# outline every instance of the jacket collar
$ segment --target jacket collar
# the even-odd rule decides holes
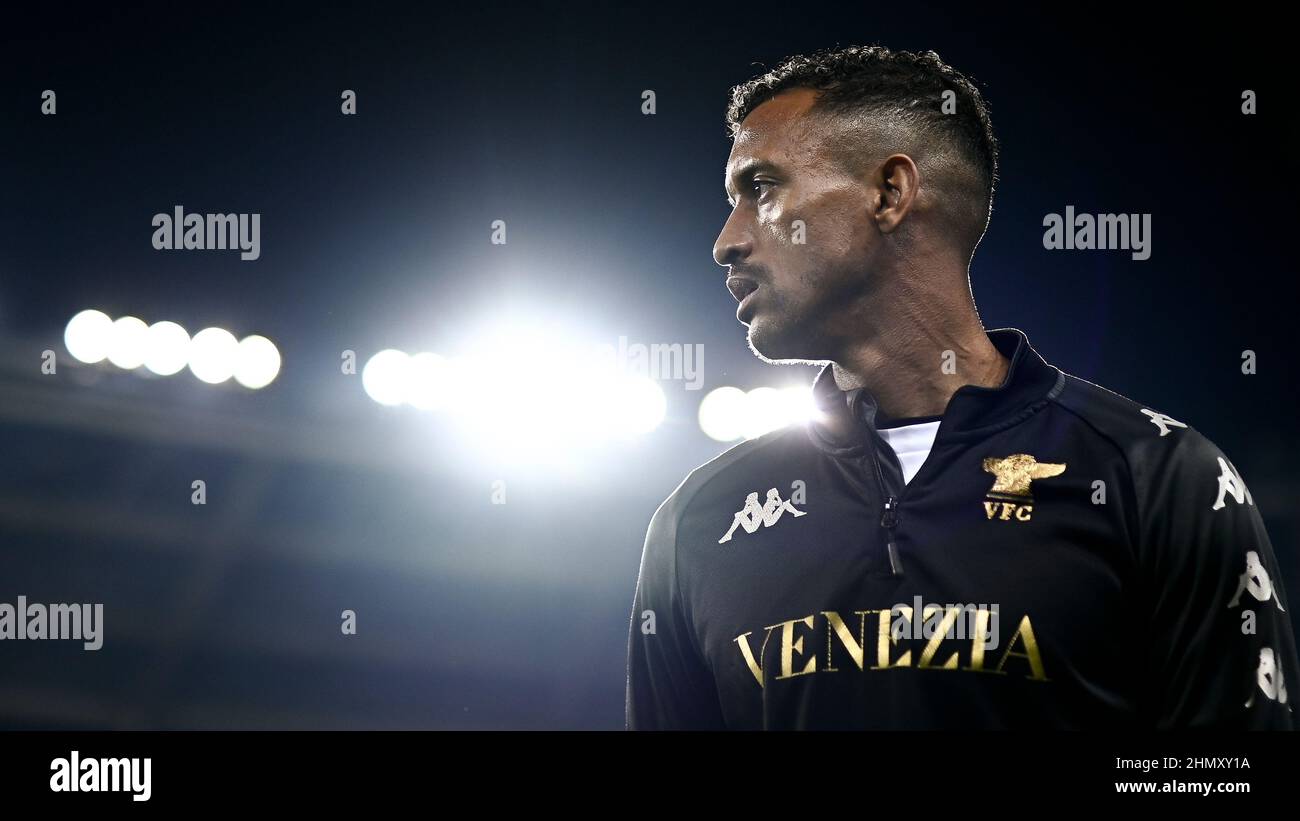
[[[1015,327],[985,331],[990,341],[1011,362],[1008,372],[1001,386],[991,388],[965,384],[955,392],[944,411],[935,442],[979,438],[1016,423],[1038,410],[1064,387],[1064,376],[1060,370],[1046,362],[1031,346],[1026,335]],[[843,392],[836,386],[831,365],[827,364],[818,375],[813,386],[814,397],[822,416],[809,424],[808,429],[813,442],[823,450],[839,456],[859,456],[878,436],[875,431],[876,400],[865,387]]]

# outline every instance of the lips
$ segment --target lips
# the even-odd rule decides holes
[[[726,284],[733,297],[737,299],[739,303],[736,314],[738,321],[746,325],[752,317],[757,293],[759,289],[759,284],[753,280],[743,276],[732,275],[727,278]]]
[[[746,297],[758,289],[758,283],[753,280],[743,276],[734,275],[727,277],[726,286],[736,300],[743,302]]]

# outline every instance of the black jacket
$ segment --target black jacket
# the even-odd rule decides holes
[[[626,722],[630,729],[686,728],[805,729],[904,728],[1293,728],[1296,714],[1285,688],[1300,686],[1288,602],[1261,515],[1235,469],[1209,439],[1180,422],[1046,364],[1017,329],[987,332],[1012,365],[1001,388],[961,387],[945,410],[931,453],[913,480],[904,487],[896,456],[875,430],[875,402],[866,390],[840,392],[827,366],[813,389],[826,418],[744,442],[692,472],[655,513],[645,543],[630,626]]]

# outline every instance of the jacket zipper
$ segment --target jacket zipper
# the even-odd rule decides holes
[[[898,499],[892,495],[887,495],[882,472],[879,465],[879,454],[873,441],[871,457],[881,496],[885,498],[880,523],[885,533],[887,551],[892,575],[898,577],[903,575],[901,562],[895,541],[895,528],[897,524],[897,517]]]

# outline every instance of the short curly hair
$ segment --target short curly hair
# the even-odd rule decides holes
[[[997,178],[998,147],[985,101],[972,80],[945,63],[936,52],[914,53],[872,45],[820,51],[788,58],[776,68],[733,88],[726,118],[733,139],[745,118],[758,106],[786,90],[804,87],[818,92],[814,110],[873,124],[876,132],[894,135],[911,145],[883,145],[886,150],[905,150],[925,169],[925,162],[913,152],[931,155],[937,182],[958,235],[972,253],[987,227]],[[856,160],[856,151],[868,146],[845,146]],[[955,103],[950,114],[944,111],[945,99]]]

